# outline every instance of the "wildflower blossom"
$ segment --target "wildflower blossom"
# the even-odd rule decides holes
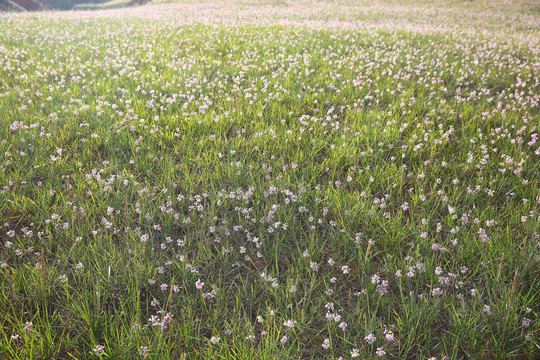
[[[32,332],[33,330],[33,323],[31,322],[26,322],[24,328],[24,330],[28,332]]]
[[[328,349],[329,348],[331,344],[329,339],[325,339],[323,342],[322,346],[324,349]]]
[[[293,328],[296,324],[297,323],[291,320],[288,320],[283,323],[283,325],[286,327]]]
[[[149,351],[148,347],[144,346],[141,346],[138,350],[139,355],[144,358],[147,358],[149,354]]]
[[[372,344],[376,341],[376,337],[371,333],[366,336],[365,335],[364,341],[365,339],[367,343],[371,345]]]
[[[93,350],[95,356],[100,357],[104,355],[105,353],[105,346],[103,345],[96,345],[94,349]]]
[[[203,282],[199,279],[198,279],[195,284],[197,289],[199,289],[199,290],[203,288],[204,284],[204,282]]]

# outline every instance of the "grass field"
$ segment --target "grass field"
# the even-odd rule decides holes
[[[218,3],[165,3],[118,10],[0,14],[0,359],[535,359],[540,358],[540,189],[540,7],[536,1],[376,1],[341,2],[241,1]]]

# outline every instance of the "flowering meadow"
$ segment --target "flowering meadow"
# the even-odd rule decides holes
[[[156,3],[120,10],[0,14],[0,359],[538,359],[540,355],[540,107],[540,5],[535,1],[255,1],[240,0],[220,3]]]

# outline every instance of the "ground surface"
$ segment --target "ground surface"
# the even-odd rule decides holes
[[[540,357],[539,239],[540,9],[535,1],[341,2],[286,2],[168,3],[121,10],[0,14],[0,358],[19,359],[39,358],[188,359],[424,359],[532,359]]]

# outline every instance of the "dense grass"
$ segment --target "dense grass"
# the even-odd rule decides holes
[[[538,32],[539,16],[527,1],[499,13],[499,21],[493,21],[493,3],[439,2],[438,8],[410,3],[320,4],[319,8],[301,4],[270,2],[262,5],[245,3],[152,6],[119,11],[51,13],[0,16],[0,348],[0,359],[81,359],[99,357],[117,359],[342,359],[359,358],[414,359],[533,359],[539,356],[539,205],[540,145],[538,137],[540,91]]]

